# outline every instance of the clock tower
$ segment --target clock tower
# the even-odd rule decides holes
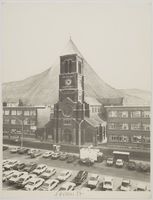
[[[54,106],[54,141],[57,143],[63,144],[67,144],[80,145],[81,143],[81,125],[84,120],[86,113],[86,104],[84,101],[84,62],[83,58],[77,48],[74,44],[70,38],[68,45],[68,46],[65,52],[60,57],[60,63],[59,86],[59,100]]]

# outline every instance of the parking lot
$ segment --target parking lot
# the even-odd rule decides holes
[[[131,181],[131,189],[132,191],[136,187],[137,183],[141,183],[144,185],[149,186],[150,179],[150,175],[145,173],[141,173],[136,171],[130,171],[125,168],[117,168],[114,166],[110,167],[106,166],[106,162],[104,161],[101,163],[96,163],[92,166],[88,167],[89,166],[80,165],[77,159],[75,162],[71,163],[67,163],[66,161],[54,160],[50,158],[43,158],[42,155],[46,150],[41,150],[42,154],[39,156],[35,158],[31,158],[29,155],[25,154],[19,155],[21,154],[15,153],[10,153],[9,149],[8,149],[4,151],[3,152],[3,159],[12,159],[21,161],[25,163],[34,162],[38,164],[45,164],[49,167],[53,167],[56,168],[56,174],[50,178],[52,179],[56,179],[60,172],[64,169],[66,169],[72,171],[72,173],[71,177],[66,180],[68,182],[73,180],[76,175],[80,170],[84,170],[88,171],[88,178],[80,185],[75,188],[75,190],[79,190],[83,187],[87,186],[87,183],[89,178],[92,173],[100,175],[99,176],[99,183],[95,189],[93,190],[99,191],[101,190],[99,186],[105,176],[113,177],[113,190],[118,191],[121,184],[123,178],[130,179]],[[8,184],[8,182],[4,182],[3,185],[3,190],[17,190],[17,188],[13,185]],[[56,190],[60,190],[58,189],[65,183],[60,183],[56,188]]]

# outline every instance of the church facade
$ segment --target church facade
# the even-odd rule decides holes
[[[95,114],[94,116],[90,114],[90,107],[89,103],[85,102],[84,73],[84,60],[82,56],[70,38],[67,50],[60,58],[60,63],[59,86],[59,98],[58,102],[54,106],[54,114],[52,119],[53,123],[53,139],[55,143],[60,144],[82,145],[87,144],[97,145],[99,142],[103,142],[106,138],[106,123],[100,118]]]

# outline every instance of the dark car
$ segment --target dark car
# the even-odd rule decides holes
[[[68,158],[68,154],[66,153],[62,153],[59,158],[59,160],[63,161],[67,159]]]
[[[31,155],[31,158],[35,158],[41,155],[43,153],[39,150],[38,150],[35,152],[31,153],[30,157]]]
[[[74,178],[73,182],[77,185],[81,185],[83,181],[87,178],[88,174],[88,172],[86,171],[79,171],[75,178]]]
[[[3,151],[7,150],[9,147],[5,145],[3,145]]]
[[[70,155],[69,157],[68,155],[67,162],[68,163],[73,163],[76,159],[76,157],[72,155]]]
[[[89,159],[90,158],[84,158],[86,159],[81,159],[79,160],[79,164],[83,164],[87,166],[92,166],[94,163],[94,161]]]
[[[24,169],[24,171],[29,172],[33,171],[37,166],[37,163],[33,162],[32,162],[28,164],[27,164]]]
[[[22,162],[23,163],[19,163],[17,164],[12,168],[15,170],[22,170],[26,165],[26,164]]]
[[[135,170],[136,168],[136,163],[133,161],[129,161],[127,167],[129,170]]]
[[[21,148],[18,152],[19,154],[23,154],[28,152],[29,149],[27,148]]]

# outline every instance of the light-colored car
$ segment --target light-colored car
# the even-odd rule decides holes
[[[146,191],[147,190],[147,186],[144,184],[140,183],[138,184],[137,185],[135,191]]]
[[[41,178],[46,179],[44,180],[48,179],[56,173],[56,169],[54,168],[47,168],[46,171],[41,174],[40,177]]]
[[[41,165],[38,165],[36,169],[31,173],[38,175],[39,175],[46,171],[47,169],[47,165],[43,164],[39,164]]]
[[[42,156],[43,158],[47,158],[51,157],[51,155],[55,152],[51,151],[49,151],[45,152]]]
[[[119,167],[123,167],[124,163],[125,162],[121,159],[117,159],[116,162],[116,166]]]
[[[99,175],[95,174],[91,174],[87,183],[87,186],[91,188],[96,188],[99,182]]]
[[[20,162],[16,160],[9,160],[9,162],[4,165],[4,167],[6,170],[10,170],[12,168],[17,164]]]
[[[113,178],[111,177],[104,177],[103,184],[103,190],[110,191],[114,190],[113,189]]]
[[[11,153],[17,153],[20,149],[20,147],[12,147],[10,150]]]
[[[12,175],[16,172],[18,172],[14,170],[11,170],[3,172],[3,177],[2,178],[3,182],[9,180],[7,179],[11,178]]]
[[[123,179],[121,184],[120,189],[122,191],[130,191],[131,189],[131,183],[129,179]]]
[[[36,190],[37,189],[44,183],[44,179],[40,178],[32,178],[25,186],[25,190],[30,191]]]
[[[73,191],[75,189],[76,185],[75,183],[69,182],[65,182],[67,183],[63,184],[59,190],[60,191]]]
[[[3,161],[3,168],[10,160],[11,159],[6,159],[4,160]]]
[[[56,188],[59,183],[60,182],[56,179],[50,179],[46,181],[39,189],[41,191],[50,191]]]
[[[72,174],[72,172],[68,170],[62,170],[64,171],[60,172],[59,176],[56,178],[60,181],[66,181]]]
[[[16,186],[22,188],[32,179],[35,178],[37,178],[37,175],[31,174],[25,174],[21,176],[16,183]]]
[[[12,175],[8,180],[9,183],[12,184],[16,183],[22,175],[26,175],[29,173],[25,172],[20,172],[18,171]]]

